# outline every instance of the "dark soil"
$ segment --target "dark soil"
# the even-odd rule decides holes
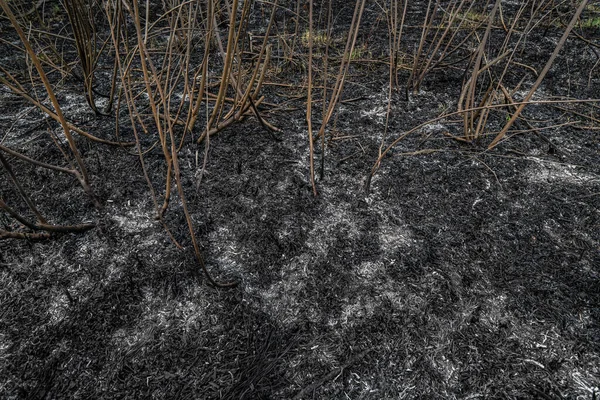
[[[365,179],[377,157],[387,106],[387,66],[357,62],[352,69],[343,98],[360,100],[342,103],[325,152],[325,177],[318,181],[319,197],[313,197],[308,176],[308,146],[303,100],[289,103],[296,111],[263,112],[268,120],[283,130],[277,142],[252,117],[211,138],[206,173],[196,188],[205,146],[185,145],[180,156],[184,187],[207,265],[218,280],[240,280],[239,287],[221,290],[210,286],[199,272],[176,191],[165,223],[185,250],[178,250],[154,215],[154,207],[135,152],[77,139],[104,208],[98,211],[73,179],[13,160],[23,184],[51,222],[64,224],[95,221],[98,227],[86,233],[57,236],[47,242],[0,241],[0,397],[8,399],[295,399],[509,398],[514,399],[594,399],[600,392],[600,131],[565,126],[514,135],[489,152],[484,145],[456,142],[441,133],[461,134],[460,125],[445,121],[430,125],[401,141],[386,159],[372,181],[370,193],[364,191]],[[447,69],[429,74],[420,91],[406,100],[403,90],[394,95],[388,140],[456,105],[463,71]],[[596,60],[588,44],[572,38],[541,88],[539,97],[561,96],[600,98],[599,69],[587,76]],[[45,161],[60,160],[61,155],[45,136],[47,126],[38,110],[22,113],[30,105],[1,89],[1,133],[10,129],[10,146]],[[95,117],[80,98],[64,111],[81,126],[101,137],[114,139],[114,118]],[[555,28],[535,39],[527,62],[543,66],[562,30]],[[527,107],[525,117],[552,125],[574,117],[550,106]],[[159,149],[145,156],[159,194],[166,174]],[[265,92],[271,103],[286,101],[289,90],[267,85]],[[3,169],[0,174],[2,199],[18,200]],[[385,33],[384,23],[363,35],[374,40]],[[0,223],[13,228],[15,222],[0,214]],[[414,30],[406,36],[416,42],[419,32]],[[124,125],[120,135],[132,139]],[[403,154],[426,149],[421,155]],[[523,122],[514,129],[529,129]]]

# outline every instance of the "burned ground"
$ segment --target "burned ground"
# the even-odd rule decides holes
[[[252,117],[210,138],[206,171],[197,187],[205,147],[189,143],[180,154],[184,187],[207,265],[218,280],[239,280],[234,289],[214,289],[198,272],[181,207],[175,197],[166,215],[166,224],[184,249],[178,250],[154,215],[154,207],[137,156],[132,150],[78,140],[104,208],[97,210],[73,180],[15,161],[24,186],[52,221],[63,223],[94,221],[98,227],[84,234],[61,235],[44,242],[0,241],[0,393],[3,398],[54,399],[66,398],[257,399],[324,398],[341,399],[434,398],[595,398],[600,391],[600,140],[597,130],[565,126],[514,135],[491,151],[482,143],[466,144],[449,138],[441,133],[460,134],[460,127],[447,121],[432,124],[401,141],[385,159],[366,193],[363,184],[377,156],[387,107],[387,66],[356,62],[343,99],[325,154],[324,178],[318,180],[319,197],[312,196],[308,173],[308,148],[303,100],[289,101],[289,111],[263,112],[281,130],[276,141]],[[418,94],[394,93],[388,141],[455,104],[461,87],[461,70],[432,72]],[[573,39],[540,89],[540,95],[600,98],[598,72],[587,77],[593,60],[587,43]],[[12,127],[11,146],[43,160],[60,160],[60,153],[41,138],[47,125],[38,126],[44,116],[35,110],[21,116],[24,104],[19,98],[2,91],[2,129]],[[114,119],[93,116],[78,100],[65,112],[100,137],[114,137]],[[528,107],[527,118],[560,122],[570,117],[552,105]],[[153,183],[160,189],[166,171],[158,148],[145,155]],[[541,37],[532,48],[531,62],[552,50],[552,40]],[[271,102],[285,102],[291,89],[265,88]],[[14,197],[1,170],[2,196]]]

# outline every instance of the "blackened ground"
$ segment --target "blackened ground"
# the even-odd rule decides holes
[[[178,250],[153,215],[153,205],[135,153],[78,140],[104,209],[97,211],[74,181],[13,160],[25,187],[53,223],[76,223],[92,219],[100,226],[86,234],[61,236],[46,242],[2,241],[0,245],[0,398],[35,399],[91,398],[232,399],[550,398],[592,399],[600,390],[600,138],[597,131],[562,127],[515,135],[492,151],[484,150],[490,139],[471,145],[451,140],[441,133],[460,134],[460,125],[444,121],[426,127],[398,144],[373,178],[369,195],[363,190],[364,181],[377,155],[387,104],[386,70],[369,64],[353,67],[344,99],[363,99],[342,104],[325,156],[325,178],[318,181],[319,197],[313,197],[308,177],[308,149],[302,101],[289,104],[298,110],[265,115],[283,130],[277,142],[251,118],[211,138],[206,173],[196,189],[205,147],[187,144],[180,155],[186,194],[207,265],[218,280],[239,279],[236,289],[220,290],[210,287],[197,269],[176,191],[165,221],[185,250]],[[420,92],[406,101],[402,92],[394,95],[388,141],[457,102],[461,71],[437,71],[427,78]],[[575,41],[539,93],[600,98],[598,72],[588,89],[585,69],[575,74],[565,59],[581,55],[577,68],[590,62],[587,45]],[[60,162],[60,155],[44,136],[45,126],[29,132],[44,117],[31,110],[10,136],[11,146],[39,159]],[[158,149],[145,156],[152,179],[160,195],[165,171]],[[537,106],[526,109],[527,118],[563,122],[568,118],[555,108]],[[99,136],[113,138],[112,120],[82,118],[82,125]],[[6,113],[1,127],[8,127],[25,107],[17,99],[3,93]],[[73,116],[87,115],[82,101],[65,108]],[[6,188],[6,172],[0,172],[3,196],[16,202],[17,196]],[[271,98],[286,94],[267,86]],[[402,153],[429,150],[419,156]],[[125,126],[120,134],[132,138]]]

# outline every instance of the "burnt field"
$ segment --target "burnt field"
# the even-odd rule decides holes
[[[599,2],[530,2],[320,1],[175,1],[136,6],[131,2],[9,2],[0,0],[0,274],[0,397],[8,399],[529,399],[596,399],[600,394],[600,8]]]

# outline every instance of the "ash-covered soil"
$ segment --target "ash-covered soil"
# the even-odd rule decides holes
[[[351,70],[340,111],[329,132],[323,179],[318,179],[319,196],[313,197],[308,176],[308,146],[303,99],[288,103],[292,111],[263,109],[268,120],[283,130],[275,141],[252,117],[210,138],[206,169],[198,186],[206,147],[188,143],[180,154],[184,188],[207,266],[218,281],[239,280],[236,289],[215,289],[199,272],[176,191],[165,220],[172,234],[185,248],[179,251],[159,222],[135,151],[77,139],[103,207],[98,211],[73,179],[15,161],[23,184],[53,223],[97,222],[98,227],[84,234],[62,235],[45,242],[0,241],[0,397],[10,399],[278,399],[311,398],[317,399],[486,398],[595,399],[600,393],[600,131],[564,126],[516,134],[489,152],[483,143],[467,144],[446,137],[443,132],[460,135],[460,126],[444,119],[406,137],[383,161],[367,194],[364,181],[377,157],[387,105],[387,67],[358,62]],[[394,95],[387,142],[457,103],[462,71],[438,71],[427,77],[421,91],[406,99],[402,90]],[[60,160],[60,152],[49,144],[42,115],[3,90],[0,102],[5,112],[0,121],[12,147],[43,160]],[[600,97],[598,72],[586,75],[594,61],[586,43],[572,40],[539,92],[541,96]],[[65,113],[99,137],[114,139],[114,118],[94,117],[79,97],[65,107]],[[558,123],[574,117],[548,105],[526,108],[527,119]],[[164,164],[158,147],[147,154],[145,160],[158,193],[164,188]],[[17,199],[4,170],[0,172],[3,198]],[[266,93],[273,102],[282,101],[290,90],[267,86]],[[540,40],[540,55],[552,47],[552,40]],[[131,133],[124,125],[120,135],[131,140]],[[527,130],[525,123],[516,123],[515,130]],[[0,224],[13,223],[0,214]]]

